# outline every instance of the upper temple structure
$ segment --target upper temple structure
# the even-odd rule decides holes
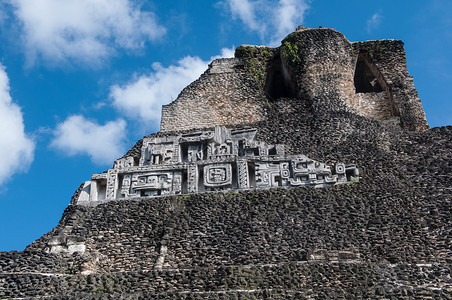
[[[276,48],[261,46],[242,45],[236,49],[235,58],[214,60],[210,65],[208,70],[196,81],[183,90],[175,101],[162,108],[161,131],[169,131],[210,127],[227,124],[242,124],[255,122],[265,119],[268,105],[281,97],[294,98],[309,102],[317,110],[336,110],[347,109],[360,115],[384,122],[394,124],[410,131],[421,131],[428,128],[427,122],[419,97],[407,68],[403,41],[389,40],[358,42],[349,42],[341,32],[327,28],[312,29],[301,26],[283,40],[281,46]]]

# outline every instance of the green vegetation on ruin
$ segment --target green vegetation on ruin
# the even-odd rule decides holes
[[[265,81],[268,70],[269,65],[274,54],[274,49],[267,47],[258,47],[252,46],[242,45],[236,48],[236,57],[243,59],[245,63],[245,70],[249,73],[251,77],[255,79],[261,88],[264,88],[265,84]]]
[[[301,59],[299,51],[299,48],[296,43],[292,44],[291,42],[287,41],[286,40],[283,44],[282,49],[282,55],[287,62],[292,65],[296,65],[300,63],[301,63]]]

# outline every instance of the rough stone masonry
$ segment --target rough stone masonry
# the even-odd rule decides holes
[[[426,130],[428,126],[421,103],[406,65],[406,55],[401,40],[383,40],[351,43],[341,33],[329,28],[312,29],[300,26],[297,31],[287,36],[280,47],[274,48],[245,45],[239,46],[235,53],[236,58],[215,60],[210,65],[208,70],[197,80],[184,89],[175,101],[162,107],[161,131],[169,131],[210,127],[227,124],[245,124],[265,119],[269,104],[282,97],[297,98],[311,103],[313,108],[334,110],[347,109],[360,115],[384,122],[393,123],[412,131]]]
[[[402,41],[390,40],[351,43],[339,32],[326,28],[312,29],[300,27],[287,36],[277,48],[244,45],[237,48],[235,58],[215,60],[200,78],[184,89],[176,100],[162,109],[161,131],[144,137],[106,172],[94,175],[77,190],[57,226],[27,247],[25,251],[0,252],[0,298],[5,299],[291,299],[452,299],[451,265],[452,261],[452,126],[429,129],[412,79],[409,75]],[[45,201],[45,194],[34,194],[38,201]]]

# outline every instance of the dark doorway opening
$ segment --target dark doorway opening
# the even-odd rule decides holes
[[[356,65],[354,80],[355,89],[356,93],[372,93],[370,92],[379,93],[384,91],[384,90],[380,81],[381,76],[376,65],[372,61],[368,53],[359,53]]]
[[[289,98],[296,98],[296,87],[294,83],[291,78],[290,74],[283,64],[279,56],[275,56],[274,60],[269,71],[265,87],[265,91],[268,96],[274,100],[284,97]]]

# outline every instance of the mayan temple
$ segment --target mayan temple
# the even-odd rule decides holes
[[[403,42],[398,40],[351,42],[340,32],[327,28],[312,29],[300,26],[275,48],[247,45],[237,47],[234,58],[214,60],[198,79],[186,87],[172,103],[163,106],[160,131],[146,136],[102,173],[85,175],[56,227],[20,252],[0,252],[0,299],[326,299],[452,299],[451,265],[452,261],[452,127],[429,128],[421,102],[408,70]]]

